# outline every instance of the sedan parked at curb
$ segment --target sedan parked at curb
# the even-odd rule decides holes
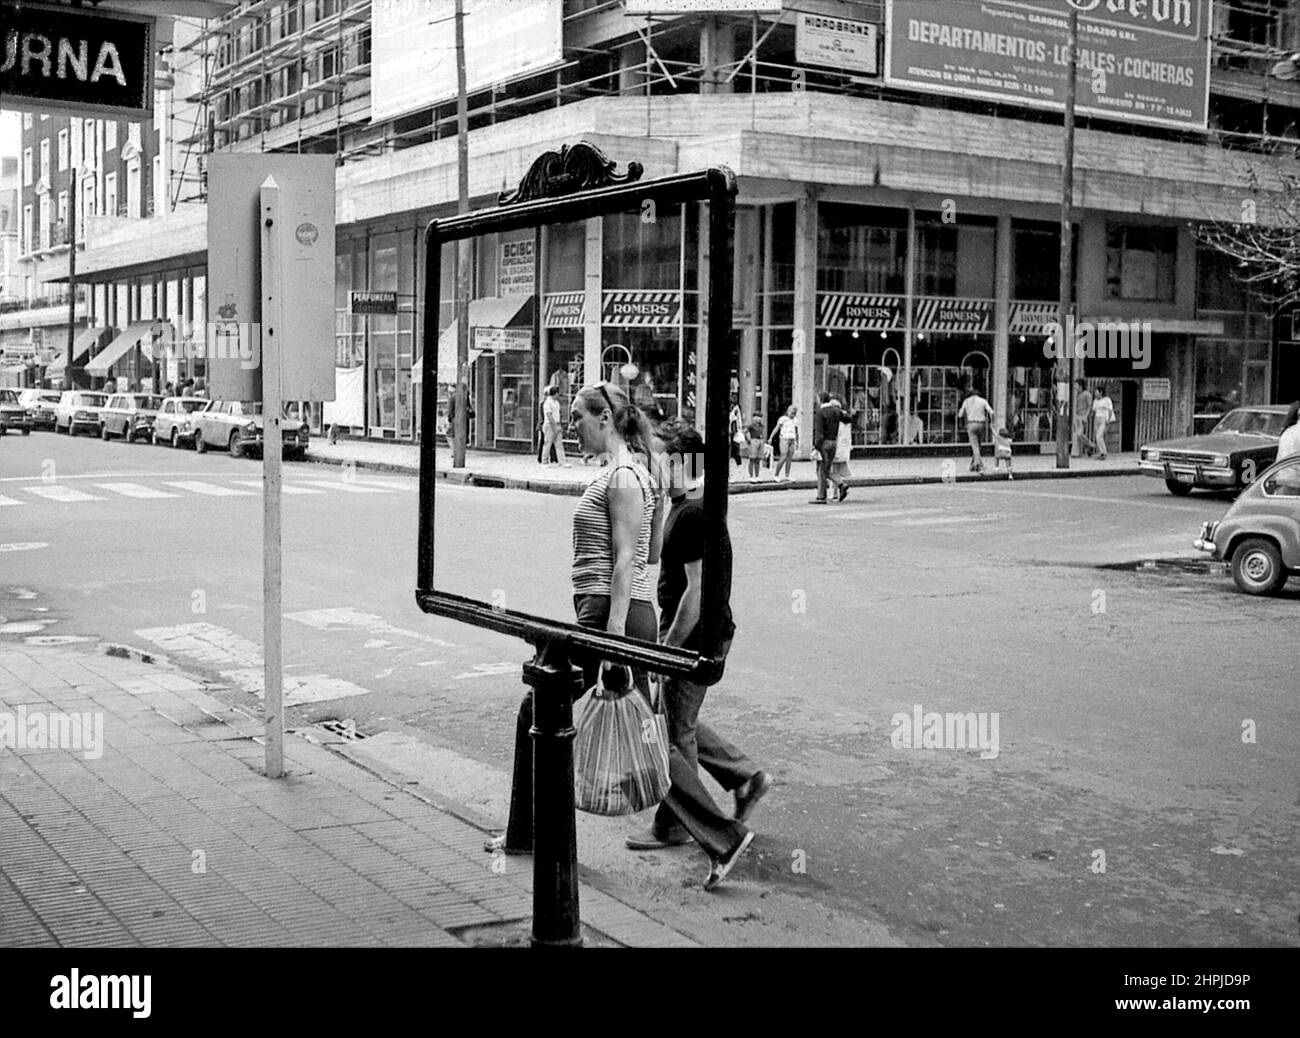
[[[196,426],[195,419],[212,403],[208,398],[188,397],[164,397],[154,421],[151,440],[155,444],[168,444],[174,448],[193,443]]]
[[[233,457],[241,457],[248,453],[260,453],[263,446],[264,421],[261,402],[217,400],[198,417],[194,440],[196,450],[202,453],[209,449],[228,449]],[[309,441],[310,433],[308,424],[286,421],[282,426],[282,455],[300,460],[304,455]]]
[[[23,404],[16,389],[6,388],[0,390],[0,434],[11,431],[18,431],[25,435],[29,435],[34,425],[34,411]]]
[[[1168,489],[1177,496],[1186,496],[1194,489],[1235,490],[1250,484],[1260,472],[1275,460],[1283,423],[1288,409],[1284,404],[1235,408],[1224,416],[1209,433],[1164,441],[1142,446],[1139,453],[1139,467],[1144,474],[1164,480]]]
[[[1300,574],[1300,455],[1291,455],[1264,471],[1252,485],[1246,488],[1220,520],[1203,524],[1200,535],[1194,543],[1195,547],[1230,565],[1234,582],[1241,591],[1254,595],[1272,594],[1280,590],[1290,575]]]
[[[55,425],[56,408],[62,393],[57,390],[26,389],[19,392],[19,401],[24,407],[33,412],[32,428],[37,429],[53,429]]]
[[[151,438],[155,419],[163,401],[161,396],[149,394],[119,394],[110,397],[101,414],[101,438],[106,440],[114,436],[120,436],[130,443],[138,437],[145,439]]]
[[[94,433],[99,433],[101,411],[106,402],[106,395],[99,392],[76,390],[63,391],[56,410],[55,433],[62,431],[74,436],[78,430],[85,430]]]

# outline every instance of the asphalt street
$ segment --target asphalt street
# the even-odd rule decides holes
[[[1223,514],[1226,498],[1173,499],[1155,479],[1124,478],[856,489],[842,506],[813,507],[804,490],[732,498],[737,638],[725,681],[709,695],[703,713],[773,774],[778,784],[753,819],[760,839],[720,894],[701,893],[706,860],[693,848],[636,854],[621,847],[632,820],[580,818],[580,859],[634,892],[668,923],[713,944],[1099,945],[1295,945],[1300,904],[1300,801],[1295,764],[1300,755],[1296,636],[1300,582],[1273,600],[1238,595],[1227,576],[1138,567],[1143,560],[1189,558],[1200,521]],[[0,440],[0,636],[129,644],[207,678],[227,701],[253,709],[260,689],[260,467],[256,461],[46,435]],[[385,762],[406,768],[441,794],[503,821],[524,643],[423,615],[414,604],[416,480],[291,462],[286,465],[284,610],[291,721],[348,720]],[[570,497],[438,485],[437,584],[506,606],[569,619]],[[976,713],[984,744],[949,748],[902,745],[916,714]]]

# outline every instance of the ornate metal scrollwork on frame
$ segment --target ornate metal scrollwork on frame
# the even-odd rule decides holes
[[[498,200],[501,207],[546,198],[553,198],[588,190],[610,187],[639,180],[643,171],[642,165],[635,161],[628,163],[626,172],[621,174],[613,172],[617,163],[610,159],[596,146],[584,141],[571,145],[562,145],[559,151],[547,151],[537,158],[513,192],[500,192]]]

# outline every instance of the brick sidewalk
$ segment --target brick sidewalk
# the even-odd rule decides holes
[[[539,465],[534,455],[475,450],[468,451],[465,468],[453,469],[450,449],[440,446],[437,450],[437,471],[439,478],[481,486],[491,486],[559,494],[579,494],[600,469],[595,463],[585,466],[576,458],[569,468]],[[984,475],[968,472],[969,454],[959,457],[858,458],[850,462],[850,486],[875,486],[926,483],[1006,480],[1006,473],[995,473],[990,448],[986,451]],[[344,439],[333,445],[314,439],[306,454],[309,461],[339,465],[351,463],[359,468],[414,474],[419,472],[419,448],[414,444]],[[1136,453],[1113,454],[1107,459],[1071,458],[1069,470],[1056,470],[1054,454],[1025,454],[1014,457],[1016,479],[1049,479],[1133,475],[1139,473]],[[810,461],[795,461],[792,466],[793,483],[774,483],[768,469],[758,484],[748,483],[747,471],[732,466],[731,493],[743,493],[788,490],[807,491],[816,487],[816,466]]]
[[[531,918],[530,859],[512,859],[505,874],[496,874],[482,848],[484,831],[340,757],[321,743],[290,734],[285,744],[287,779],[264,778],[260,722],[227,707],[179,671],[74,649],[0,646],[0,832],[0,947],[245,946],[390,946],[463,947],[462,928],[515,923]],[[694,942],[584,882],[580,894],[583,923],[611,942],[631,946],[689,946]],[[94,743],[92,725],[75,748],[8,747],[18,721],[35,737],[36,718],[60,713],[102,715],[102,742]],[[476,943],[494,943],[475,930]]]

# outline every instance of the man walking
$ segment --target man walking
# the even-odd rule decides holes
[[[847,496],[848,490],[847,483],[832,469],[835,459],[842,411],[840,406],[828,392],[822,392],[819,397],[820,405],[813,417],[813,443],[819,455],[817,463],[818,488],[817,497],[809,503],[827,504],[827,481],[836,487],[836,502],[842,502]]]
[[[755,836],[744,824],[771,785],[771,779],[734,746],[697,717],[708,687],[688,680],[675,678],[662,680],[663,703],[669,731],[671,787],[648,832],[627,838],[627,847],[638,851],[685,844],[693,837],[710,856],[710,871],[704,888],[711,891],[721,884]],[[694,428],[673,420],[660,430],[668,460],[672,507],[664,523],[658,589],[661,643],[698,650],[701,636],[702,569],[705,537],[705,518],[701,499],[704,441]],[[729,605],[732,571],[731,543],[725,529],[718,560],[724,595],[721,658],[725,661],[735,629]],[[734,818],[724,816],[699,778],[700,765],[735,798]]]
[[[967,389],[967,395],[957,413],[958,422],[964,420],[972,457],[969,470],[979,473],[983,471],[981,445],[990,423],[995,418],[992,406],[973,386]]]
[[[1074,456],[1079,457],[1093,453],[1093,442],[1090,435],[1092,420],[1092,408],[1093,398],[1084,379],[1076,379],[1077,395],[1076,393],[1073,422],[1074,441],[1073,450]]]

